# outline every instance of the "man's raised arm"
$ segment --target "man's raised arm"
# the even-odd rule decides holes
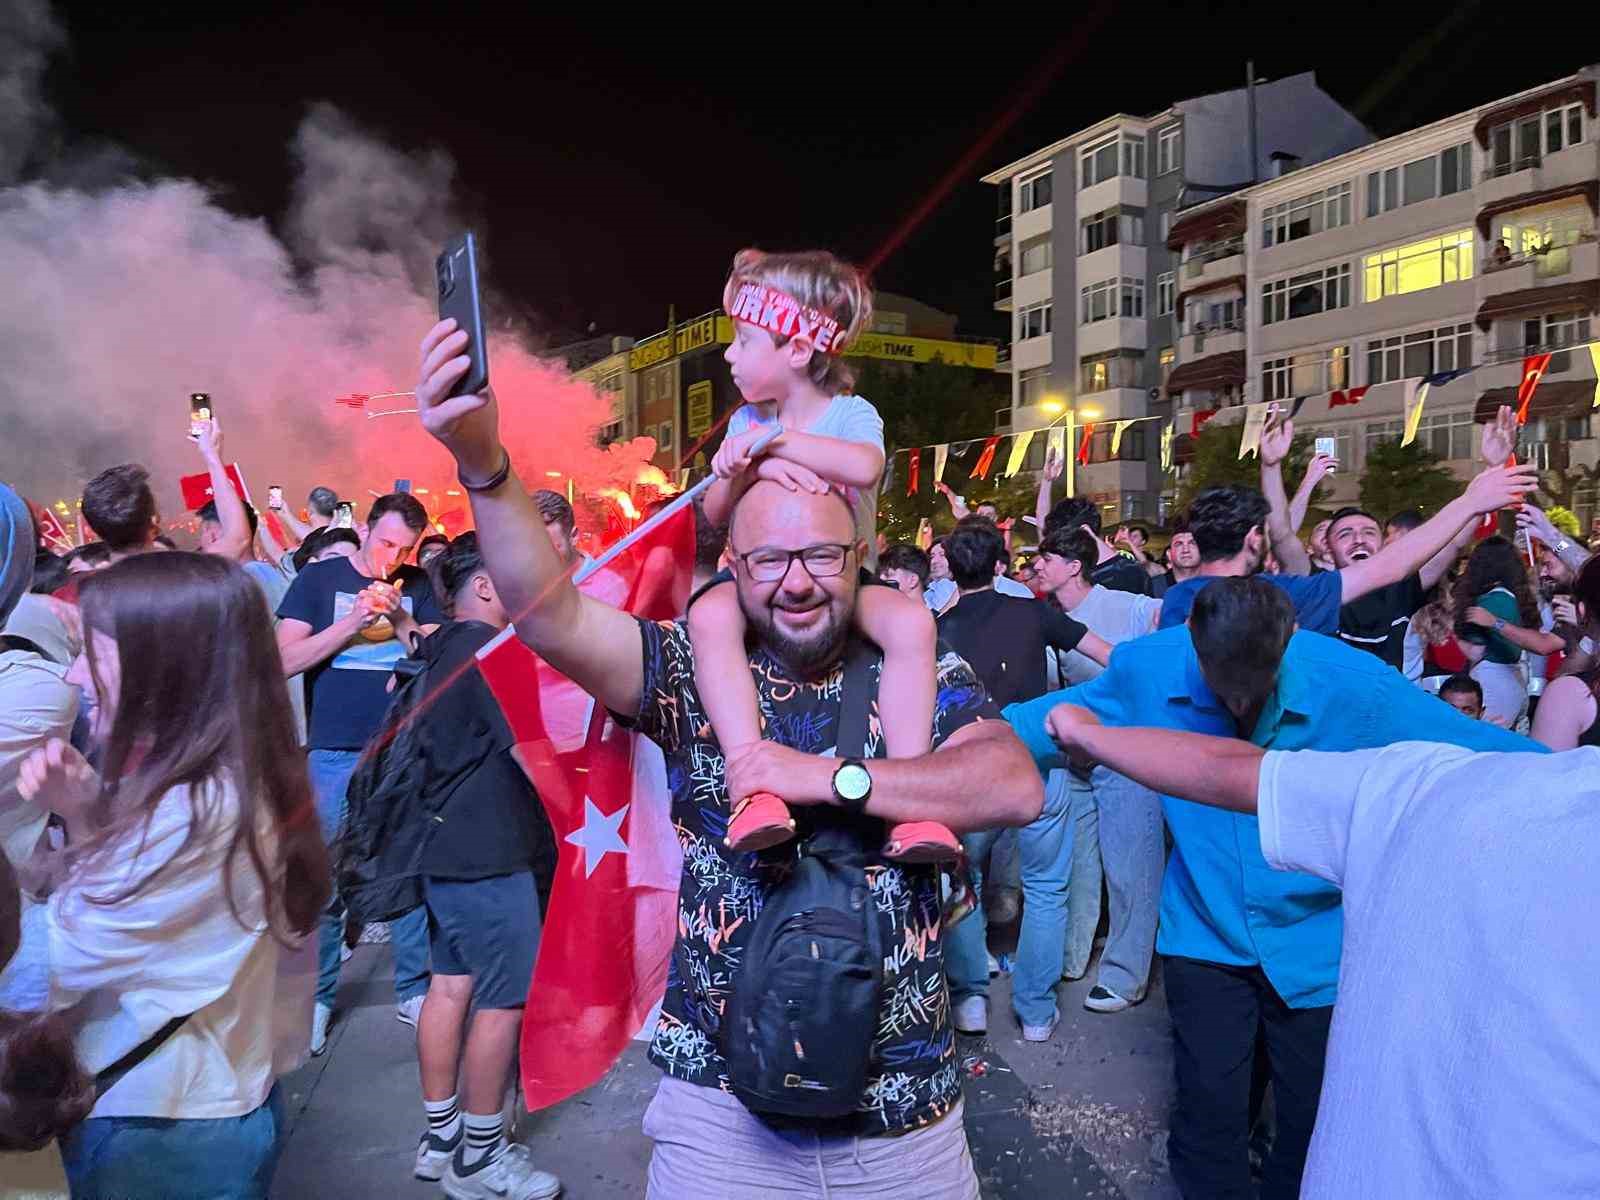
[[[1374,556],[1341,569],[1341,603],[1346,604],[1366,594],[1417,573],[1456,537],[1466,522],[1519,501],[1538,486],[1537,471],[1532,466],[1491,467],[1476,475],[1463,493],[1419,527],[1391,543]]]
[[[1076,761],[1099,763],[1162,794],[1252,815],[1256,811],[1260,768],[1264,750],[1247,741],[1156,728],[1104,727],[1091,711],[1065,702],[1052,709],[1045,724],[1064,753]]]
[[[421,342],[422,368],[416,397],[423,427],[451,452],[470,500],[485,563],[521,640],[611,710],[626,714],[638,711],[643,683],[642,646],[637,624],[631,615],[580,595],[549,539],[535,503],[517,478],[499,436],[497,405],[492,393],[450,397],[449,392],[468,370],[467,338],[452,319],[438,323]]]

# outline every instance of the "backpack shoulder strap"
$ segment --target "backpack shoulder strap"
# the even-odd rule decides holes
[[[866,757],[871,703],[876,693],[872,669],[880,654],[872,644],[860,638],[853,637],[847,650],[842,682],[839,734],[836,744],[836,754],[841,759]]]

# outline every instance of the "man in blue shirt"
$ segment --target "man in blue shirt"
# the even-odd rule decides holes
[[[1278,1136],[1260,1189],[1263,1200],[1295,1198],[1315,1117],[1342,941],[1341,894],[1337,888],[1307,874],[1274,871],[1263,858],[1255,818],[1165,797],[1164,810],[1175,847],[1164,880],[1158,943],[1175,1037],[1176,1102],[1169,1143],[1170,1167],[1185,1196],[1215,1200],[1251,1197],[1247,1142],[1251,1068],[1258,1031],[1264,1031],[1275,1090]],[[1004,710],[1043,772],[1065,761],[1045,724],[1051,710],[1062,703],[1086,707],[1106,725],[1145,725],[1242,738],[1268,749],[1355,750],[1406,740],[1437,740],[1475,750],[1528,750],[1528,740],[1462,716],[1372,656],[1325,637],[1297,631],[1287,591],[1257,579],[1225,579],[1196,596],[1187,627],[1167,629],[1115,648],[1108,670],[1090,682]]]
[[[1272,574],[1262,576],[1289,595],[1301,629],[1336,636],[1341,606],[1417,573],[1452,540],[1469,520],[1512,504],[1537,486],[1537,472],[1531,467],[1491,467],[1475,477],[1464,492],[1418,528],[1391,543],[1372,556],[1334,571],[1307,576]],[[1165,592],[1159,626],[1163,629],[1183,623],[1197,594],[1215,578],[1246,576],[1260,572],[1269,547],[1267,499],[1255,489],[1236,485],[1206,488],[1193,500],[1188,513],[1189,528],[1201,554],[1199,575],[1174,585]]]

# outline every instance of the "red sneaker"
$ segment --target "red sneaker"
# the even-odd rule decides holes
[[[756,793],[746,798],[733,810],[724,841],[728,848],[737,852],[752,852],[761,850],[788,840],[795,834],[796,825],[787,804],[772,793]]]
[[[914,821],[893,826],[888,833],[888,840],[883,849],[884,857],[902,863],[942,863],[955,861],[961,854],[961,844],[955,834],[941,823],[930,821]]]

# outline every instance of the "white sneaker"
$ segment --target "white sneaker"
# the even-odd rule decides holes
[[[1022,1036],[1025,1041],[1039,1043],[1049,1041],[1060,1020],[1060,1014],[1058,1010],[1052,1012],[1050,1020],[1044,1025],[1036,1025],[1022,1024]]]
[[[447,1143],[438,1139],[429,1131],[422,1135],[416,1154],[414,1172],[416,1178],[436,1183],[442,1179],[450,1163],[455,1150],[462,1145],[465,1135],[459,1131],[454,1142]]]
[[[1084,1008],[1090,1011],[1100,1013],[1110,1013],[1122,1011],[1132,1006],[1134,1002],[1097,983],[1084,999]]]
[[[986,953],[988,974],[991,979],[996,977],[1000,972],[1000,964],[996,957],[991,953]]]
[[[471,1168],[464,1167],[460,1149],[451,1157],[443,1182],[444,1192],[454,1200],[550,1200],[561,1192],[561,1184],[557,1176],[534,1168],[530,1151],[524,1145],[509,1143],[497,1158],[481,1160]]]
[[[958,1002],[954,1007],[953,1022],[957,1032],[970,1035],[984,1035],[987,1031],[988,1000],[986,996],[975,995]]]
[[[313,1020],[310,1043],[310,1053],[314,1056],[320,1056],[326,1051],[328,1030],[332,1014],[332,1007],[319,1002],[314,1005]]]
[[[396,1008],[396,1018],[403,1024],[416,1028],[425,997],[425,993],[397,1003]]]

